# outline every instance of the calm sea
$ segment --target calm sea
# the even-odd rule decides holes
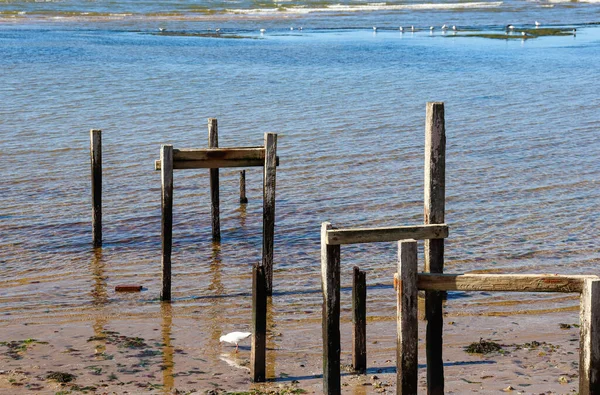
[[[220,147],[262,145],[264,132],[278,132],[278,153],[274,291],[274,319],[320,320],[319,229],[323,220],[341,228],[422,224],[425,102],[445,101],[447,140],[447,222],[451,228],[446,251],[447,272],[473,272],[598,274],[600,215],[600,87],[598,68],[600,54],[599,2],[523,1],[435,2],[269,1],[4,1],[0,3],[0,314],[2,323],[84,321],[93,316],[160,314],[160,177],[153,167],[162,143],[180,148],[207,147],[207,117],[218,117]],[[177,171],[175,175],[173,314],[209,321],[215,328],[249,327],[250,268],[261,257],[262,183],[260,168],[247,169],[248,206],[238,204],[238,170],[221,170],[222,244],[212,245],[208,171]],[[396,301],[391,285],[397,254],[394,242],[342,248],[343,284],[348,286],[353,265],[366,269],[369,287],[369,315],[393,319]],[[454,314],[576,308],[576,297],[452,293],[447,311]],[[104,248],[94,251],[91,246],[91,213],[89,129],[103,130],[104,184]],[[522,40],[463,37],[472,32],[504,34],[504,25],[532,28],[537,20],[545,27],[577,28],[576,34]],[[146,290],[139,294],[115,294],[114,285],[139,282]],[[458,26],[458,34],[440,31],[441,24]],[[398,28],[412,25],[419,30],[402,34]],[[348,289],[342,306],[349,307]]]

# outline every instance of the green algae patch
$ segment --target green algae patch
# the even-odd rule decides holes
[[[4,341],[0,342],[0,346],[4,346],[8,349],[5,354],[7,356],[14,360],[18,360],[22,359],[23,355],[28,349],[30,347],[35,344],[48,344],[48,342],[44,342],[29,338],[28,339],[22,340],[4,342]]]
[[[149,347],[145,342],[143,338],[137,337],[130,337],[121,335],[117,332],[111,331],[102,331],[100,335],[93,336],[87,339],[87,342],[98,341],[103,341],[107,344],[113,344],[119,346],[117,347],[134,349],[139,348],[147,348]]]
[[[248,39],[252,37],[243,36],[236,34],[225,34],[214,32],[191,32],[163,31],[161,32],[150,33],[150,34],[160,36],[183,37],[195,37],[212,38],[235,39]]]
[[[553,28],[533,28],[531,29],[516,29],[509,32],[495,33],[460,33],[451,35],[447,35],[444,37],[474,37],[490,39],[511,40],[516,40],[518,39],[523,40],[532,39],[540,37],[561,36],[572,36],[574,34],[572,29]]]

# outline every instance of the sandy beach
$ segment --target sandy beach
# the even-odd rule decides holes
[[[176,318],[168,328],[153,319],[111,320],[109,324],[78,322],[9,325],[3,327],[0,351],[0,394],[58,393],[133,394],[143,393],[162,394],[210,393],[264,393],[285,394],[322,392],[320,326],[317,322],[302,326],[281,324],[269,331],[267,358],[268,384],[251,384],[248,365],[250,354],[249,342],[242,343],[236,355],[234,346],[215,343],[213,336],[198,332],[196,320]],[[446,393],[572,394],[578,391],[578,360],[579,332],[576,315],[560,313],[542,316],[482,317],[446,317],[444,339]],[[342,389],[346,394],[395,393],[395,320],[368,323],[368,372],[364,376],[351,373],[350,336],[350,323],[342,323]],[[485,355],[465,353],[464,347],[480,338],[496,342],[502,346],[502,350]],[[425,393],[426,371],[424,341],[425,322],[420,322],[420,392]]]

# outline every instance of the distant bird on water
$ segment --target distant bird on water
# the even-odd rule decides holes
[[[219,341],[221,342],[225,342],[236,345],[236,354],[238,351],[238,343],[243,340],[246,339],[252,335],[252,333],[250,332],[232,332],[227,334],[220,337]]]
[[[377,27],[373,26],[373,31],[377,32],[375,31],[377,31]]]
[[[541,26],[541,23],[537,21],[535,21],[535,26],[537,27]]]
[[[447,30],[448,28],[446,24],[445,23],[442,27],[441,26],[442,30]]]
[[[161,32],[165,32],[166,30],[167,29],[163,27],[159,27],[159,31]]]
[[[514,28],[515,27],[511,24],[507,24],[509,25],[506,25],[506,29],[507,31],[509,30],[513,30]]]
[[[457,27],[454,25],[453,24],[452,29],[453,31],[457,31]]]
[[[414,26],[411,26],[411,31],[414,32],[415,30]]]
[[[266,32],[266,29],[262,28],[261,27],[260,32],[262,34]]]
[[[404,32],[404,28],[401,26],[400,25],[399,30],[400,32]]]

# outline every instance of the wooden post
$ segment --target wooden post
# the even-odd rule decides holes
[[[330,223],[324,221],[321,228],[321,264],[323,303],[322,310],[323,364],[323,394],[328,395],[337,395],[341,393],[340,367],[340,245],[327,245],[326,240],[327,234],[327,230],[332,228]]]
[[[251,356],[250,363],[252,382],[266,382],[266,332],[267,310],[266,280],[264,267],[257,264],[255,264],[253,268],[252,303],[252,327]]]
[[[219,199],[219,168],[210,168],[210,183],[211,199],[212,237],[213,241],[220,241],[221,238],[220,233],[220,222]],[[208,118],[208,148],[218,148],[218,127],[216,118]]]
[[[262,264],[265,268],[267,284],[267,295],[272,295],[273,261],[274,238],[275,216],[275,200],[276,178],[276,162],[277,134],[271,133],[265,133],[264,137],[265,145],[265,158],[263,188],[263,235]]]
[[[245,170],[241,170],[243,171],[240,171],[240,204],[244,204],[248,203],[248,200],[246,196],[246,185]]]
[[[172,227],[173,219],[172,215],[173,203],[173,149],[172,145],[162,145],[160,154],[161,166],[161,176],[162,190],[161,209],[162,213],[161,228],[162,254],[162,290],[160,298],[163,301],[171,301],[171,264],[172,242]]]
[[[92,129],[90,132],[90,145],[91,171],[92,185],[91,189],[92,195],[92,221],[93,247],[98,247],[102,246],[102,163],[101,130],[96,130]]]
[[[424,224],[443,224],[445,211],[445,151],[446,145],[444,111],[444,104],[439,102],[428,102],[426,108],[425,145],[425,163]],[[425,303],[427,324],[426,333],[427,377],[427,395],[442,395],[444,391],[444,377],[442,351],[442,331],[443,327],[442,304],[445,294],[438,291],[426,291]],[[438,273],[443,273],[444,261],[444,239],[431,239],[424,242],[425,272]]]
[[[398,241],[398,265],[397,306],[397,395],[417,395],[418,373],[418,292],[417,281],[418,277],[417,262],[417,242],[413,240]]]
[[[600,395],[600,280],[596,279],[586,279],[581,296],[580,321],[580,359],[579,374],[580,378],[579,387],[579,394],[584,395]]]
[[[367,292],[366,283],[366,273],[355,266],[353,270],[352,308],[353,315],[352,319],[353,325],[353,367],[355,371],[364,374],[367,368],[366,337],[366,296]]]

